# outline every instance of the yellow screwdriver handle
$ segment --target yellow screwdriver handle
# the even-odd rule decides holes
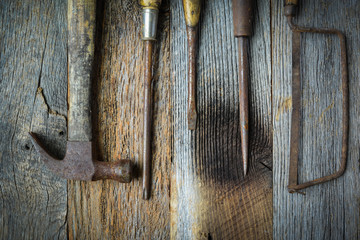
[[[183,0],[184,12],[186,25],[190,27],[196,27],[199,21],[200,16],[201,4],[201,0]]]
[[[153,8],[157,9],[159,8],[161,4],[161,0],[140,0],[139,2],[142,7],[145,8]]]

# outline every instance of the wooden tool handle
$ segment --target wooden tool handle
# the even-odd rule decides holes
[[[232,0],[233,15],[234,33],[235,37],[243,37],[250,36],[252,33],[252,26],[253,16],[252,1],[254,0]]]
[[[159,9],[157,8],[159,8],[161,4],[161,0],[140,0],[139,2],[142,7],[153,8]]]
[[[184,12],[186,25],[189,27],[195,27],[198,25],[200,16],[201,6],[201,0],[183,0],[183,2]]]
[[[298,5],[298,0],[285,0],[285,5]]]
[[[91,77],[94,55],[95,20],[95,0],[68,0],[68,102],[69,106],[68,113],[68,141],[92,141],[91,113]]]
[[[94,161],[95,172],[92,178],[93,181],[101,180],[106,179],[110,179],[118,181],[122,183],[130,183],[133,177],[133,165],[131,161],[129,160],[119,160],[121,161],[113,162],[106,162]]]

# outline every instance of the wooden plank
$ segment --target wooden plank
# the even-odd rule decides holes
[[[301,25],[319,27],[337,28],[344,32],[347,38],[349,71],[350,105],[350,131],[347,169],[343,177],[327,183],[311,187],[302,191],[307,195],[297,194],[290,195],[287,190],[290,146],[290,121],[292,101],[291,86],[291,32],[283,15],[283,3],[274,1],[271,9],[272,19],[272,36],[273,40],[272,49],[273,96],[274,150],[273,154],[274,164],[274,220],[274,239],[356,239],[360,238],[359,217],[359,146],[358,132],[360,125],[358,114],[359,104],[357,100],[360,95],[358,84],[360,59],[358,50],[360,38],[359,20],[360,2],[355,0],[347,1],[319,1],[303,0],[295,22]],[[302,35],[301,65],[302,91],[302,98],[299,171],[299,180],[302,182],[329,174],[339,167],[342,131],[341,122],[342,111],[341,106],[342,96],[340,74],[340,53],[339,40],[334,36],[315,34]]]
[[[152,195],[149,201],[142,200],[142,181],[141,177],[128,184],[122,184],[112,181],[86,182],[70,182],[68,186],[69,195],[68,207],[69,239],[168,239],[170,232],[170,216],[169,211],[170,187],[171,135],[170,94],[169,69],[170,30],[169,13],[166,9],[167,5],[166,1],[160,13],[158,41],[155,45],[154,64],[154,88],[153,160],[153,168]],[[141,9],[133,0],[110,0],[103,3],[98,1],[97,11],[98,37],[95,53],[97,61],[94,103],[94,138],[97,142],[98,148],[97,154],[102,161],[114,161],[121,157],[131,159],[141,168],[142,164],[143,97],[143,45],[140,39],[141,33]]]
[[[198,106],[198,126],[196,131],[189,131],[187,127],[187,40],[182,5],[182,1],[171,1],[171,71],[174,136],[171,187],[171,239],[270,239],[272,235],[272,148],[271,95],[270,8],[269,1],[262,0],[255,7],[254,35],[250,40],[251,71],[250,96],[250,170],[247,177],[243,177],[240,145],[238,83],[238,60],[236,40],[233,33],[231,1],[204,1],[200,25],[198,64],[197,102]]]
[[[28,132],[33,131],[39,133],[41,139],[45,140],[46,146],[53,152],[58,152],[58,156],[64,154],[66,135],[66,93],[67,61],[66,50],[67,46],[66,11],[66,1],[1,1],[0,7],[0,131],[0,239],[64,239],[67,235],[67,196],[66,181],[62,180],[55,176],[44,166],[30,141]]]

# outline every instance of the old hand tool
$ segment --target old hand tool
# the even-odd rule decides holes
[[[198,29],[198,25],[200,16],[201,4],[201,0],[183,0],[184,13],[185,17],[188,45],[188,60],[189,64],[188,69],[188,111],[187,115],[188,121],[188,128],[191,130],[195,130],[196,126],[197,117],[196,102],[196,61],[197,51]]]
[[[249,117],[248,94],[249,66],[248,53],[249,38],[252,33],[252,23],[253,19],[252,12],[252,0],[233,0],[232,3],[233,13],[234,35],[238,40],[239,56],[239,90],[240,112],[240,124],[241,140],[241,144],[243,167],[244,175],[247,175],[248,166],[249,124]]]
[[[291,194],[299,190],[318,184],[326,182],[339,177],[345,172],[346,164],[348,141],[348,80],[347,63],[345,37],[343,33],[336,29],[324,29],[300,27],[293,23],[293,19],[296,14],[298,4],[298,0],[285,0],[285,15],[287,18],[289,26],[293,32],[292,49],[292,103],[291,132],[291,140],[289,178],[289,182],[288,189]],[[336,34],[340,40],[341,56],[340,60],[341,64],[342,82],[342,106],[343,110],[342,115],[342,145],[340,169],[333,174],[300,184],[298,184],[298,169],[299,147],[300,125],[301,92],[300,69],[300,33],[302,32],[328,34]]]
[[[30,133],[32,141],[41,158],[50,170],[57,175],[63,178],[77,180],[85,180],[87,181],[105,179],[112,179],[120,182],[127,183],[132,180],[132,171],[133,167],[131,161],[127,160],[122,160],[115,162],[101,162],[96,160],[93,154],[93,150],[91,119],[91,74],[94,57],[95,12],[95,0],[68,0],[68,86],[68,137],[66,154],[63,160],[58,160],[51,156],[43,147],[35,133]]]
[[[144,118],[143,155],[143,197],[146,201],[150,197],[151,179],[151,136],[152,114],[152,58],[153,42],[156,41],[156,34],[158,18],[159,7],[161,3],[161,0],[140,0],[140,4],[143,8],[142,13],[143,17],[142,36],[142,40],[144,41],[145,51],[145,59],[144,82]]]

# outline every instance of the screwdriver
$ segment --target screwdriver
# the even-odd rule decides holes
[[[248,52],[249,38],[252,34],[252,23],[253,19],[252,12],[252,0],[232,0],[233,17],[234,31],[234,36],[238,39],[239,59],[239,90],[240,112],[240,122],[241,144],[244,177],[247,174],[248,166],[249,125],[249,117],[248,94],[249,66],[248,56]]]
[[[161,0],[140,0],[139,2],[142,7],[142,40],[144,43],[145,54],[144,85],[144,125],[143,132],[144,130],[143,141],[143,199],[147,200],[150,198],[151,188],[151,138],[152,114],[152,90],[151,86],[152,80],[152,62],[153,42],[156,41],[156,36],[158,17],[159,7],[161,3]]]
[[[198,26],[200,14],[201,6],[201,0],[183,0],[184,13],[187,33],[188,47],[188,59],[189,63],[188,72],[188,111],[187,115],[188,121],[188,130],[195,130],[196,126],[197,117],[196,102],[196,58],[197,52]]]

